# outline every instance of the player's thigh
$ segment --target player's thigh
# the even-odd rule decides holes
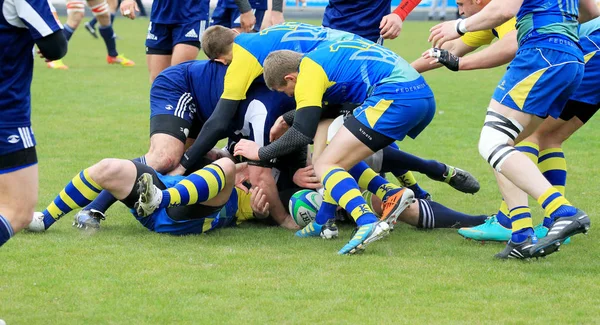
[[[519,142],[532,135],[533,133],[543,121],[541,117],[520,111],[514,109],[505,105],[501,104],[495,100],[493,98],[489,106],[495,113],[499,114],[505,118],[517,123],[516,127],[522,129],[518,133],[515,139],[509,144],[513,145]]]
[[[145,45],[146,49],[146,59],[151,83],[155,79],[158,74],[171,65],[172,51],[173,53],[172,25],[162,24],[150,21],[149,24]]]
[[[160,73],[171,65],[171,60],[172,54],[146,54],[146,58],[149,74],[150,82],[153,82]]]
[[[320,121],[318,126],[317,131],[313,140],[313,144],[312,163],[314,164],[319,157],[325,149],[327,145],[328,135],[330,126],[334,120],[332,119],[326,119],[321,121]]]
[[[338,166],[347,170],[375,152],[362,142],[343,125],[317,160],[314,166],[317,176],[321,178],[326,171],[333,166]]]
[[[179,43],[174,46],[173,50],[173,54],[171,58],[171,65],[175,65],[183,62],[197,59],[199,52],[199,47],[185,43]]]
[[[196,59],[198,55],[200,47],[200,41],[202,34],[207,27],[208,23],[207,20],[197,20],[195,21],[191,21],[187,23],[174,25],[171,32],[173,54],[171,64],[174,65],[183,62]]]
[[[0,214],[10,222],[15,232],[20,230],[27,226],[31,221],[33,215],[34,209],[38,199],[38,166],[35,164],[27,167],[3,174],[0,174]]]
[[[88,169],[89,176],[99,185],[104,189],[109,191],[114,197],[120,200],[126,197],[130,192],[137,179],[136,168],[135,164],[132,161],[123,159],[108,158],[102,160]]]

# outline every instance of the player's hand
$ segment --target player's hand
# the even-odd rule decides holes
[[[177,167],[167,174],[170,175],[176,176],[180,175],[183,175],[185,172],[186,170],[187,169],[180,164]]]
[[[293,176],[293,182],[297,185],[302,188],[313,189],[317,189],[323,187],[315,173],[313,165],[308,166],[297,170]]]
[[[272,10],[271,13],[270,17],[271,25],[276,25],[281,24],[285,22],[283,13],[281,12]]]
[[[395,13],[391,13],[383,17],[380,23],[380,34],[383,39],[395,39],[400,33],[402,29],[403,23],[402,19]]]
[[[283,117],[284,116],[280,116],[275,122],[270,131],[270,142],[272,142],[276,140],[282,136],[289,128],[290,127],[285,121]]]
[[[428,59],[433,59],[428,63],[431,64],[440,63],[446,67],[450,70],[455,71],[459,71],[459,66],[460,58],[446,50],[436,48],[432,48],[422,54],[423,58]]]
[[[140,10],[135,0],[123,0],[120,6],[120,10],[122,15],[131,19],[132,20],[136,18],[136,14],[135,13],[140,11]]]
[[[254,26],[256,23],[256,19],[254,14],[252,10],[249,11],[241,14],[240,17],[240,26],[243,32],[250,32],[253,30]]]
[[[251,207],[253,211],[255,216],[260,219],[266,219],[269,215],[269,204],[267,200],[267,196],[263,192],[262,188],[258,187],[253,187],[250,191],[250,199]]]
[[[233,156],[242,156],[250,160],[259,161],[259,157],[258,152],[260,148],[258,144],[253,141],[242,139],[235,146]]]
[[[428,41],[432,43],[432,47],[441,48],[444,43],[451,40],[459,38],[460,36],[457,31],[457,25],[460,20],[452,20],[454,21],[449,21],[438,24],[434,26],[430,29],[430,35]]]
[[[249,191],[247,187],[243,184],[249,179],[249,174],[248,167],[247,163],[239,163],[235,165],[236,169],[235,186],[236,187],[247,193]]]

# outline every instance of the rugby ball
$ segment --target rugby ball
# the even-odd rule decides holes
[[[362,195],[370,209],[379,217],[380,217],[383,211],[382,210],[382,204],[381,200],[370,192],[366,190],[362,192]]]
[[[300,227],[304,227],[314,220],[322,202],[322,196],[317,192],[313,190],[301,190],[293,194],[289,202],[289,212],[294,220]]]

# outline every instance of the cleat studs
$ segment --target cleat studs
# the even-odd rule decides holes
[[[544,248],[543,250],[542,248],[540,251],[540,254],[544,254],[545,252]]]
[[[560,242],[556,242],[554,245],[558,247],[562,244]]]

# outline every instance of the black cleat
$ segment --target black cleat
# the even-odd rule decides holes
[[[553,253],[559,250],[560,245],[568,238],[577,234],[582,233],[587,234],[591,226],[591,222],[588,216],[584,211],[577,209],[577,213],[575,215],[568,217],[558,217],[550,227],[546,236],[539,240],[531,249],[530,253],[532,257],[542,257]]]
[[[530,248],[534,246],[534,242],[538,242],[536,237],[528,237],[524,242],[520,243],[514,243],[510,240],[504,250],[494,256],[499,259],[528,259],[531,257],[530,252]]]
[[[97,32],[95,28],[96,27],[91,26],[89,22],[86,22],[84,25],[85,28],[91,35],[92,36],[97,39],[98,37]]]
[[[442,176],[437,178],[427,176],[437,181],[442,181],[448,183],[452,187],[461,192],[466,193],[473,194],[478,192],[480,188],[480,185],[476,178],[468,172],[461,169],[446,164],[446,170]]]
[[[74,218],[73,226],[83,230],[92,229],[96,230],[100,228],[100,221],[105,219],[105,214],[97,210],[91,209],[93,210],[82,210],[77,213]]]

